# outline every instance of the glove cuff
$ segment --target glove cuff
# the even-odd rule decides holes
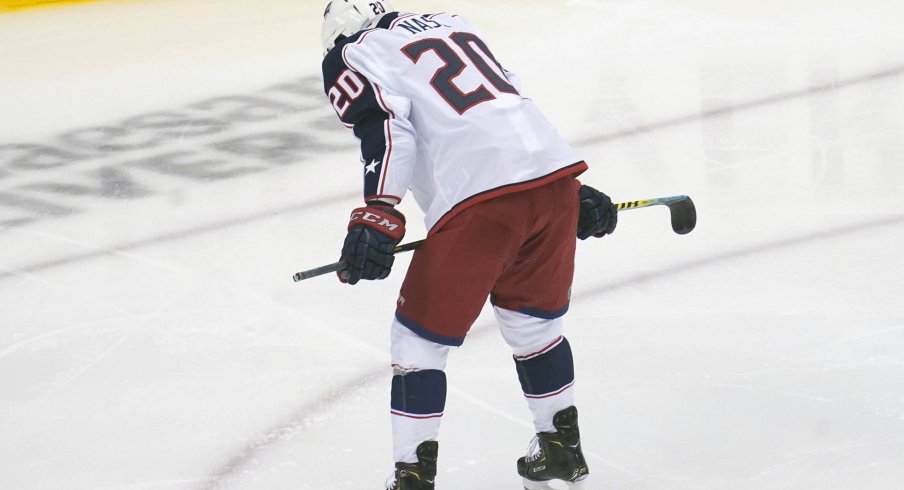
[[[391,238],[397,243],[401,241],[405,234],[405,225],[406,221],[404,215],[399,211],[389,205],[375,204],[371,204],[353,210],[350,216],[348,227],[349,230],[356,226],[361,225],[374,229],[382,234]]]

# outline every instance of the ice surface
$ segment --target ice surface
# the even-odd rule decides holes
[[[388,324],[408,256],[387,281],[347,287],[328,277],[293,285],[291,273],[336,260],[347,210],[357,204],[359,172],[354,141],[337,122],[319,91],[319,1],[143,1],[88,4],[0,16],[0,489],[377,489],[390,468],[388,401]],[[396,6],[411,11],[453,10],[477,21],[496,54],[592,165],[583,178],[621,201],[688,193],[698,205],[699,227],[687,237],[671,233],[665,208],[625,212],[614,237],[581,243],[567,333],[575,350],[583,437],[596,489],[899,489],[904,479],[904,258],[904,37],[896,1],[740,2],[663,1],[447,2],[399,0]],[[530,440],[531,424],[507,349],[485,313],[449,362],[450,396],[442,429],[439,489],[519,489],[513,462]],[[409,238],[424,235],[413,217]]]

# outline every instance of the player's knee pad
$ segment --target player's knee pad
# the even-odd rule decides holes
[[[532,316],[522,313],[504,309],[494,306],[494,311],[503,337],[511,348],[515,356],[527,356],[538,352],[559,341],[563,334],[563,321],[561,317],[553,319],[546,319]]]
[[[391,330],[391,345],[390,350],[393,367],[398,371],[444,370],[451,347],[424,339],[394,319]]]

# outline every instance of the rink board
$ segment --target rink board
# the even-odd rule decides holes
[[[0,3],[0,13],[13,12],[36,8],[43,8],[63,6],[74,4],[99,2],[105,0],[2,0]]]

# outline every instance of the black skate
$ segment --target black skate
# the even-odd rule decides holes
[[[589,474],[589,470],[582,452],[578,424],[577,409],[573,406],[557,412],[552,421],[557,433],[538,433],[531,443],[526,456],[517,461],[518,474],[523,477],[523,485],[526,490],[545,490],[559,488],[549,484],[554,481],[564,482],[568,489],[577,489],[584,488],[584,483]]]
[[[438,443],[434,441],[427,441],[420,444],[416,451],[419,463],[396,463],[395,472],[386,483],[385,490],[434,490],[434,482],[436,474],[436,465],[438,453]]]

